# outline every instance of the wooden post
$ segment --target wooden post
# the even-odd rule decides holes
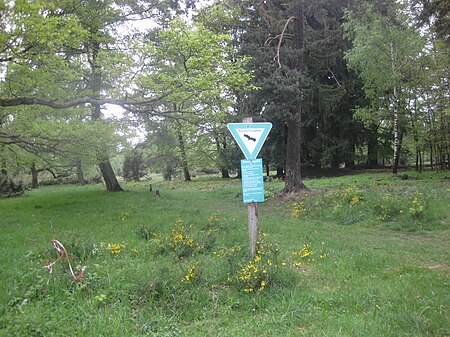
[[[248,223],[249,237],[250,255],[252,258],[255,256],[256,250],[256,245],[258,241],[258,228],[259,224],[258,211],[257,203],[253,202],[249,204],[248,205]]]
[[[249,251],[252,258],[255,256],[256,250],[256,244],[258,241],[258,231],[259,223],[257,202],[253,202],[248,205],[248,219],[249,241]],[[243,123],[253,123],[253,118],[251,117],[243,117]]]

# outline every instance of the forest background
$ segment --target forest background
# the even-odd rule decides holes
[[[400,166],[413,165],[418,172],[425,167],[448,169],[450,153],[449,106],[449,16],[445,1],[435,0],[388,1],[332,0],[311,2],[297,1],[218,1],[207,4],[195,1],[98,1],[46,0],[37,2],[28,1],[0,2],[0,51],[0,163],[3,194],[9,195],[20,189],[12,179],[30,175],[32,187],[38,187],[38,175],[48,182],[65,180],[81,183],[102,178],[108,191],[122,191],[116,173],[128,180],[137,180],[151,172],[162,173],[167,181],[180,174],[187,181],[200,172],[220,172],[223,178],[239,173],[240,152],[226,129],[226,123],[241,121],[244,116],[252,116],[254,121],[271,121],[274,126],[261,154],[267,173],[276,171],[276,176],[285,180],[285,192],[303,188],[301,170],[372,168],[390,165],[394,174]],[[107,113],[113,105],[124,112],[118,117]]]

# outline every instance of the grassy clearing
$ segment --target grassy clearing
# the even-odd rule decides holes
[[[253,260],[248,257],[246,208],[241,201],[240,181],[201,178],[190,183],[176,182],[153,182],[153,191],[160,190],[160,198],[143,183],[126,185],[127,193],[104,193],[102,186],[54,186],[32,191],[22,198],[0,200],[0,224],[2,233],[0,291],[0,334],[6,336],[305,336],[442,336],[450,334],[449,305],[449,217],[450,185],[445,173],[408,174],[409,180],[402,180],[387,174],[366,174],[305,181],[311,191],[295,200],[282,200],[276,196],[283,183],[273,181],[266,184],[268,202],[259,205],[261,237],[258,253]],[[84,283],[70,280],[65,262],[56,263],[52,274],[42,267],[57,257],[50,243],[54,237],[64,243],[77,270],[86,265]]]

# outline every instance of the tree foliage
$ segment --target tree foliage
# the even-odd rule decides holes
[[[364,91],[371,104],[370,115],[366,115],[367,109],[359,109],[359,116],[364,120],[374,120],[388,125],[393,134],[393,173],[397,173],[403,138],[409,126],[413,126],[417,143],[417,132],[416,128],[419,116],[416,109],[413,114],[411,102],[419,99],[416,90],[425,84],[421,79],[421,64],[425,50],[425,40],[419,33],[408,21],[404,14],[406,9],[393,2],[380,8],[373,4],[365,3],[360,10],[346,13],[347,22],[345,26],[348,36],[352,40],[353,46],[346,54],[348,65],[358,73],[364,84]]]
[[[211,158],[204,158],[212,147],[216,152],[215,156],[220,167],[226,169],[221,158],[225,155],[227,141],[224,137],[225,125],[233,113],[238,93],[253,88],[248,83],[252,75],[243,68],[248,58],[238,55],[228,31],[211,30],[198,20],[189,23],[175,17],[164,30],[158,30],[152,39],[146,40],[139,58],[147,65],[137,77],[137,84],[142,97],[150,97],[163,92],[167,95],[153,106],[147,105],[136,112],[150,116],[144,121],[148,124],[155,124],[150,129],[164,125],[165,134],[175,139],[175,151],[186,180],[190,180],[189,163],[194,158],[196,162],[207,161]],[[202,156],[201,151],[195,151],[196,155],[192,155],[195,147],[207,145]],[[173,159],[166,161],[175,163]],[[162,143],[158,141],[160,148]],[[216,145],[215,150],[212,144]]]

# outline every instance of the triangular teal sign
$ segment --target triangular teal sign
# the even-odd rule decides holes
[[[272,127],[272,123],[230,123],[226,125],[247,159],[250,160],[256,159]]]

